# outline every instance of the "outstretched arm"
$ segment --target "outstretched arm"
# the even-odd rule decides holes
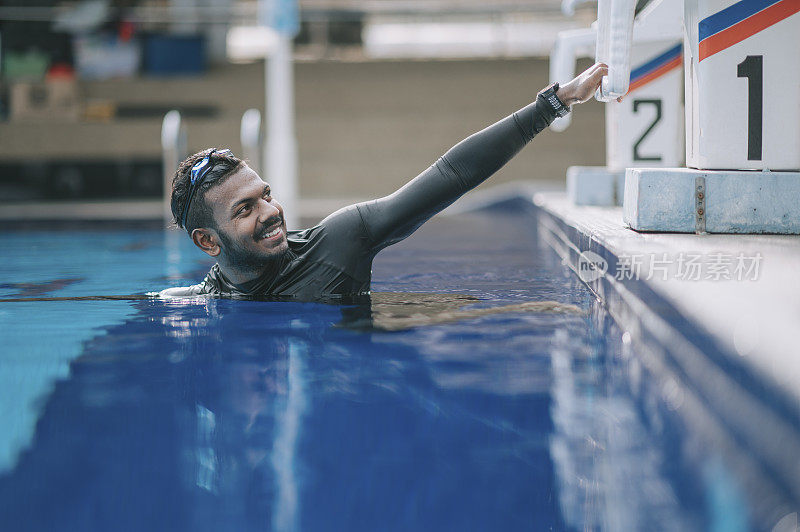
[[[536,101],[483,130],[470,136],[449,150],[430,167],[391,195],[375,200],[358,204],[357,209],[366,227],[374,252],[407,237],[431,217],[452,203],[467,191],[475,187],[495,173],[555,119],[555,108],[539,93]],[[556,96],[567,106],[589,100],[607,71],[607,66],[598,63],[558,89]]]

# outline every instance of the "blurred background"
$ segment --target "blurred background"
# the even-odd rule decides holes
[[[243,113],[254,108],[265,114],[265,60],[232,54],[226,40],[231,29],[258,24],[260,3],[255,0],[1,0],[0,7],[0,218],[4,222],[136,219],[163,223],[164,156],[161,130],[166,113],[178,109],[186,136],[182,156],[210,146],[231,147],[237,155],[248,154],[239,137]],[[344,204],[388,194],[419,173],[456,142],[532,101],[548,81],[548,57],[556,34],[563,29],[588,27],[596,15],[593,3],[569,17],[562,14],[560,0],[299,0],[296,7],[297,30],[292,33],[299,215],[303,223],[313,223]],[[573,126],[563,133],[547,131],[483,187],[521,180],[562,187],[567,165],[604,165],[603,105],[591,101],[576,110]]]

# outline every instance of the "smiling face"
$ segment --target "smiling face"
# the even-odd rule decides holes
[[[219,261],[229,267],[242,273],[251,272],[259,272],[270,262],[280,257],[288,250],[287,233],[282,206],[271,197],[270,187],[249,166],[243,166],[220,184],[207,191],[204,198],[206,203],[211,207],[216,227],[208,230],[209,234],[219,240],[217,251],[212,245],[211,252],[193,235],[195,242],[205,251],[213,256],[219,256]]]

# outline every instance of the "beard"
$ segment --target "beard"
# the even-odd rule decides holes
[[[262,273],[269,266],[277,264],[284,255],[287,250],[280,251],[274,254],[265,254],[252,249],[248,249],[239,242],[229,238],[227,234],[221,231],[217,231],[223,246],[223,251],[229,266],[244,272]]]

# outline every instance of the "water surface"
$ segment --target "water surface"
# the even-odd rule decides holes
[[[0,519],[3,531],[404,530],[680,530],[764,528],[750,519],[746,498],[724,461],[707,448],[686,455],[683,443],[696,441],[669,422],[670,405],[652,393],[631,344],[589,292],[538,237],[535,218],[525,210],[506,209],[431,221],[410,239],[381,253],[374,264],[373,301],[344,305],[303,302],[237,301],[225,299],[34,301],[0,303],[3,346],[0,361]],[[211,264],[183,235],[155,231],[27,232],[7,236],[7,274],[0,288],[2,298],[71,297],[136,294],[198,281]]]

